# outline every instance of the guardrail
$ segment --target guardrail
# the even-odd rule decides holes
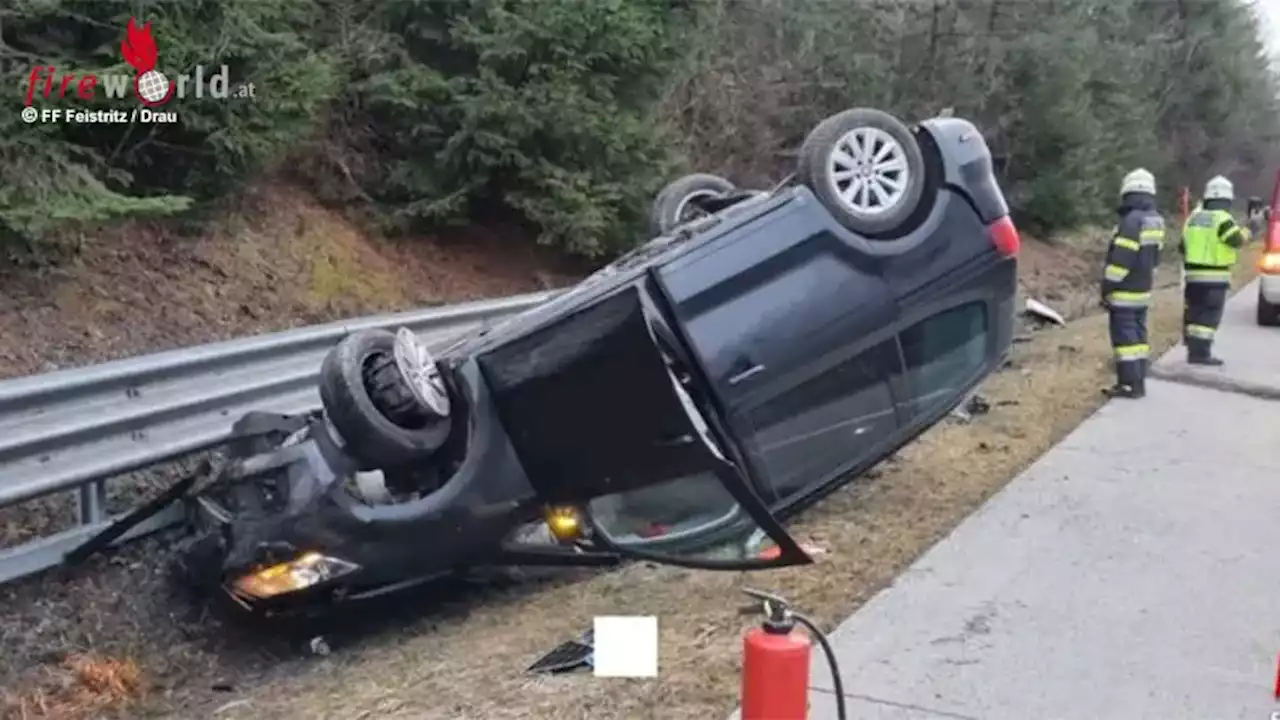
[[[80,368],[0,381],[0,509],[58,493],[76,492],[76,527],[17,546],[0,549],[0,584],[61,564],[64,554],[106,527],[113,519],[106,514],[107,482],[114,477],[219,446],[228,440],[231,424],[246,411],[257,410],[295,414],[320,407],[315,381],[325,352],[343,336],[360,329],[409,327],[434,346],[464,331],[534,307],[556,294],[545,292],[394,314],[380,315],[141,356]],[[174,507],[127,533],[121,541],[154,532],[181,519],[181,508]]]

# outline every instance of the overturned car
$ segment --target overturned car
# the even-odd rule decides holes
[[[768,191],[743,191],[712,175],[693,175],[673,182],[654,202],[652,239],[553,299],[493,326],[428,350],[409,332],[362,331],[345,337],[325,358],[318,382],[323,409],[305,417],[252,413],[237,422],[227,462],[189,503],[199,532],[183,554],[187,575],[256,612],[317,610],[481,567],[609,564],[627,556],[708,569],[748,569],[811,562],[777,520],[843,484],[942,418],[1001,361],[1011,345],[1018,241],[982,135],[962,118],[935,118],[910,127],[884,112],[856,108],[830,117],[814,129],[802,146],[796,176]]]

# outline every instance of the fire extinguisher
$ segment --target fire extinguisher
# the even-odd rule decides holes
[[[824,653],[831,672],[838,720],[846,720],[846,713],[842,682],[835,654],[823,632],[808,618],[791,610],[789,603],[778,595],[751,589],[743,589],[744,593],[758,601],[742,611],[751,614],[763,613],[764,619],[759,626],[751,628],[744,637],[741,694],[741,720],[807,720],[812,640],[817,641]],[[796,631],[796,624],[804,626],[808,633]]]

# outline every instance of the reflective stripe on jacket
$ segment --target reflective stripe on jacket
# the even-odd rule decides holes
[[[1248,240],[1248,233],[1236,223],[1229,211],[1218,209],[1198,209],[1188,217],[1184,226],[1182,251],[1188,283],[1216,283],[1229,282],[1232,266],[1236,263],[1239,248]]]
[[[1103,297],[1114,307],[1144,307],[1149,304],[1155,270],[1159,262],[1164,240],[1165,226],[1163,219],[1155,210],[1134,208],[1127,211],[1123,216],[1113,235],[1105,260],[1102,282]]]

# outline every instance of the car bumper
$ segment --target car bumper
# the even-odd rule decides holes
[[[479,567],[517,565],[592,566],[613,564],[616,557],[518,538],[519,531],[541,521],[541,506],[512,450],[509,440],[489,402],[489,391],[473,361],[458,368],[472,412],[466,455],[447,484],[424,498],[373,506],[356,500],[342,484],[355,463],[330,439],[328,423],[312,422],[308,437],[289,447],[279,446],[231,459],[224,471],[245,473],[244,467],[266,468],[249,481],[257,485],[284,484],[286,504],[265,513],[238,514],[207,492],[190,500],[190,515],[201,536],[209,539],[191,561],[182,560],[192,585],[229,596],[244,610],[274,614],[323,612],[337,605],[382,595]],[[258,569],[289,561],[309,551],[356,565],[356,570],[312,586],[262,600],[234,591],[235,580]]]
[[[1280,305],[1280,274],[1276,275],[1269,275],[1265,274],[1260,276],[1260,295],[1267,303],[1275,305]]]

